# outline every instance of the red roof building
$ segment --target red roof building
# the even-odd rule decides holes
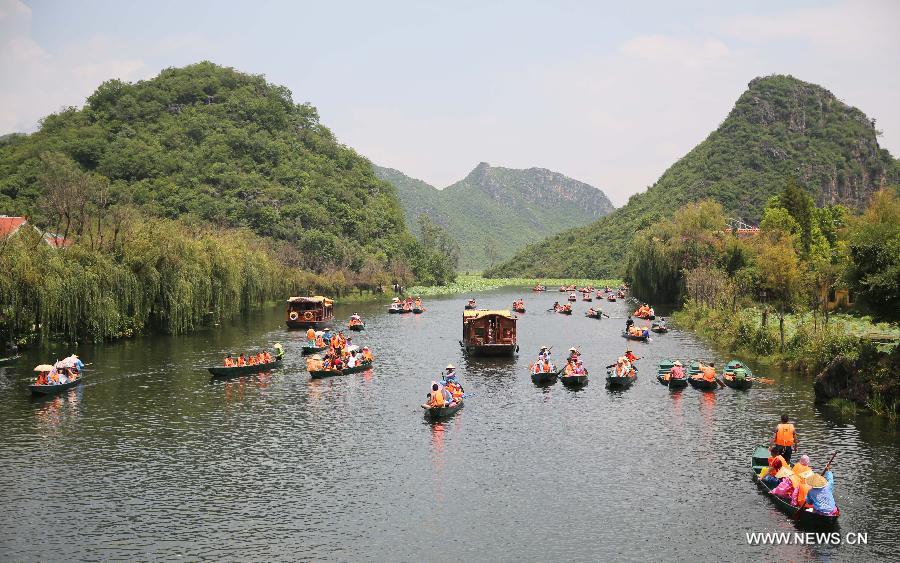
[[[0,238],[7,238],[17,232],[28,220],[23,217],[11,217],[3,215],[4,216],[0,216]]]

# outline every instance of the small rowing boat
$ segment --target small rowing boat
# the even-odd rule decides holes
[[[670,388],[670,390],[678,390],[683,389],[688,386],[688,382],[686,378],[682,378],[674,379],[670,377],[666,379],[667,376],[674,365],[674,361],[668,358],[659,362],[657,369],[657,379],[659,383]]]
[[[618,389],[622,390],[627,389],[636,381],[636,369],[632,368],[629,375],[619,376],[613,374],[612,370],[607,370],[606,387],[610,389]]]
[[[351,324],[348,325],[348,329],[352,331],[363,331],[365,328],[365,324],[361,322],[357,323]]]
[[[424,414],[425,418],[432,421],[445,419],[451,416],[464,407],[464,400],[460,398],[460,400],[448,406],[442,407],[432,407],[426,404],[422,404],[421,406],[424,410]]]
[[[715,380],[711,381],[708,381],[699,377],[701,373],[698,362],[695,361],[691,362],[687,371],[689,385],[697,390],[708,391],[712,391],[718,389],[718,384]]]
[[[12,363],[21,358],[21,354],[17,354],[15,355],[3,358],[0,358],[0,365],[4,365]]]
[[[32,394],[37,395],[50,395],[58,393],[78,385],[82,382],[82,377],[78,376],[77,378],[68,380],[66,383],[48,384],[43,385],[33,384],[29,385],[29,388]]]
[[[616,297],[613,295],[608,295],[606,298],[608,302],[616,302]]]
[[[753,375],[751,370],[744,364],[736,360],[731,360],[726,365],[723,371],[722,381],[727,386],[733,389],[740,390],[747,390],[751,388],[753,383]],[[747,375],[743,378],[735,378],[734,371],[740,367],[743,368]]]
[[[206,368],[213,377],[228,377],[246,375],[267,371],[281,366],[283,358],[279,357],[271,362],[266,363],[240,366],[218,366]]]
[[[582,295],[582,300],[588,302],[592,302],[593,300],[592,294],[586,293]]]
[[[587,385],[588,381],[588,375],[586,371],[585,374],[579,375],[563,375],[559,377],[559,381],[565,386],[572,388],[577,388],[582,387]]]
[[[424,313],[426,309],[423,307],[414,307],[412,311],[415,314],[420,314]]]
[[[623,331],[622,336],[627,339],[632,340],[647,342],[650,338],[642,334],[639,336],[628,333],[627,331]]]
[[[840,514],[840,508],[835,515],[829,515],[817,513],[810,509],[803,510],[798,512],[798,508],[785,499],[770,493],[773,488],[762,480],[759,475],[762,470],[768,466],[769,449],[765,446],[760,445],[755,448],[751,460],[752,479],[780,511],[791,517],[798,526],[805,529],[824,530],[834,529],[837,525]]]
[[[531,372],[531,379],[534,385],[551,385],[555,383],[564,370],[564,368],[559,370],[555,370],[548,372]]]
[[[352,368],[344,368],[340,370],[330,369],[313,371],[309,372],[311,377],[315,379],[336,376],[346,375],[366,371],[372,368],[373,364],[372,362],[363,362]]]

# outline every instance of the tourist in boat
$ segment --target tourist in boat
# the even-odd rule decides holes
[[[783,464],[773,476],[778,480],[778,484],[771,490],[771,494],[787,500],[792,500],[796,487],[800,484],[801,478],[793,473],[788,464]]]
[[[307,338],[307,345],[310,346],[314,346],[315,344],[316,337],[316,333],[314,329],[313,328],[309,328],[306,334]]]
[[[794,473],[801,477],[805,479],[814,473],[814,472],[810,466],[810,460],[808,455],[803,454],[793,468]]]
[[[350,351],[350,353],[346,364],[348,368],[352,368],[356,367],[359,363],[356,350]]]
[[[650,332],[649,328],[646,328],[646,327],[642,330],[641,335],[644,339],[649,339],[650,337]]]
[[[445,384],[444,388],[450,395],[452,403],[457,403],[463,398],[464,392],[462,387],[460,383],[454,380],[455,381],[450,381]]]
[[[249,354],[251,355],[248,355],[247,364],[252,366],[257,364],[257,356],[253,354]]]
[[[575,366],[572,372],[574,376],[575,375],[586,375],[587,371],[583,364],[583,362],[580,357],[575,359]]]
[[[782,455],[787,462],[790,462],[793,450],[798,444],[797,434],[793,424],[789,423],[789,418],[787,414],[781,414],[781,423],[776,426],[775,433],[771,442],[774,446],[773,453]]]
[[[570,356],[567,360],[567,363],[564,370],[565,375],[573,375],[576,367],[574,359]]]
[[[636,356],[630,348],[628,348],[625,353],[624,356],[630,363],[632,363],[640,359],[640,357]]]
[[[223,363],[225,367],[232,367],[236,364],[235,363],[232,357],[232,354],[229,353],[224,359]]]
[[[276,355],[276,359],[282,359],[284,355],[284,349],[281,343],[275,343],[273,347],[275,351]]]
[[[629,315],[626,320],[625,326],[625,330],[629,332],[634,324],[634,320],[633,320],[631,315]]]
[[[307,369],[309,372],[316,371],[322,371],[324,368],[324,363],[322,358],[319,354],[315,354],[311,356],[306,360]]]
[[[774,458],[770,458],[769,465],[763,471],[764,475],[762,477],[763,482],[768,484],[772,487],[778,486],[780,479],[776,476],[780,469],[784,466],[785,463],[781,455]]]
[[[445,370],[444,374],[442,374],[442,380],[446,382],[453,381],[457,381],[456,367],[449,363]]]
[[[373,356],[368,346],[364,346],[362,349],[362,361],[367,363],[371,363],[373,360]]]
[[[671,379],[685,379],[685,374],[681,361],[676,360],[673,364],[668,373],[663,377],[667,382]]]
[[[714,382],[716,378],[715,366],[714,362],[711,362],[707,365],[701,362],[697,362],[700,370],[700,372],[693,378],[698,380],[701,379],[708,382]]]
[[[547,346],[541,346],[538,356],[538,360],[541,361],[548,359],[551,354],[550,348],[549,350]]]
[[[806,486],[810,487],[806,495],[806,503],[812,506],[815,513],[826,515],[833,515],[838,512],[833,494],[834,479],[831,470],[826,470],[824,475],[814,474],[807,478],[805,482]]]
[[[429,406],[434,408],[438,408],[450,405],[452,398],[450,394],[442,385],[435,381],[433,381],[431,387]]]
[[[237,366],[242,367],[247,365],[247,360],[244,355],[245,354],[241,353],[238,358],[237,362]]]
[[[568,358],[571,359],[577,359],[580,355],[580,353],[577,348],[573,347],[569,349],[569,354]]]

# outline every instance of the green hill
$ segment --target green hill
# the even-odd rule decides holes
[[[874,123],[861,111],[845,104],[824,88],[787,76],[769,76],[753,80],[722,124],[701,143],[668,169],[646,192],[632,196],[626,205],[589,226],[570,230],[529,246],[486,274],[499,277],[583,276],[600,277],[621,274],[626,250],[634,233],[664,217],[670,217],[675,209],[689,202],[710,198],[722,203],[729,215],[757,222],[767,199],[781,191],[791,177],[811,195],[819,205],[840,203],[857,210],[862,209],[872,193],[879,188],[900,181],[900,165],[887,151],[879,147]]]
[[[246,227],[263,236],[284,242],[285,262],[317,272],[340,270],[352,275],[374,260],[384,269],[404,271],[434,267],[434,256],[425,256],[407,228],[394,187],[374,176],[369,161],[337,141],[329,129],[320,123],[316,109],[308,104],[296,104],[287,88],[267,83],[262,76],[245,74],[207,62],[164,70],[156,78],[131,84],[114,79],[101,85],[87,100],[83,109],[70,108],[45,118],[39,131],[31,135],[6,137],[0,145],[0,213],[28,215],[36,223],[53,228],[57,222],[42,190],[42,154],[62,154],[110,188],[103,206],[128,204],[145,214],[223,228]]]
[[[572,227],[587,224],[611,212],[614,208],[603,192],[589,185],[548,170],[539,168],[515,169],[492,167],[486,163],[481,163],[463,179],[440,190],[420,180],[411,178],[396,170],[374,166],[376,176],[396,186],[409,225],[415,229],[417,218],[423,214],[447,229],[461,247],[460,267],[465,270],[481,270],[512,255],[527,244]],[[489,240],[495,245],[493,249],[485,248]]]

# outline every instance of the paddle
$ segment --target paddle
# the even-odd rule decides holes
[[[753,381],[765,384],[774,384],[775,380],[768,378],[763,378],[755,377],[756,376],[749,378]]]

